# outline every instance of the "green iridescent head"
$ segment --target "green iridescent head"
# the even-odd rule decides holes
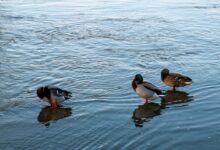
[[[143,78],[141,74],[136,74],[135,76],[135,80],[137,83],[138,84],[142,83],[143,82]]]

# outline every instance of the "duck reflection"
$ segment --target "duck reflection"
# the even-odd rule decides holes
[[[143,127],[143,123],[147,121],[148,121],[155,116],[160,115],[161,107],[159,104],[151,102],[152,103],[145,103],[144,105],[140,105],[134,110],[132,118],[134,122],[136,127]]]
[[[70,116],[72,114],[72,110],[71,108],[57,107],[55,111],[52,107],[49,106],[47,106],[43,108],[42,109],[39,114],[37,118],[38,121],[46,126],[49,126],[50,125],[50,121],[57,120]]]
[[[163,97],[161,101],[161,104],[164,108],[167,105],[182,103],[185,103],[193,100],[193,96],[190,96],[187,92],[181,91],[167,91],[165,95],[167,95]]]
[[[167,95],[163,97],[161,101],[161,104],[153,103],[154,102],[148,103],[143,104],[145,105],[140,105],[134,110],[132,118],[134,122],[136,127],[143,127],[143,123],[149,121],[154,117],[160,115],[161,109],[167,108],[166,107],[166,105],[177,104],[181,103],[185,103],[193,100],[193,96],[190,96],[187,92],[181,91],[168,91],[164,94]]]

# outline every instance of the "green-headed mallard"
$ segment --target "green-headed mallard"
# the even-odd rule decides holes
[[[148,103],[148,100],[152,100],[158,98],[161,93],[162,95],[162,91],[157,87],[151,83],[149,82],[143,81],[143,79],[142,75],[138,74],[136,74],[132,82],[132,86],[134,90],[137,94],[138,95],[146,100],[146,103]]]

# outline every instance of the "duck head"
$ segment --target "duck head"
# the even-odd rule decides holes
[[[135,92],[136,89],[138,84],[139,84],[143,83],[143,79],[142,75],[138,74],[136,75],[135,76],[132,82],[132,87]]]
[[[141,74],[136,74],[134,79],[136,83],[136,84],[140,84],[143,83],[143,78]]]
[[[37,90],[37,96],[42,99],[44,98],[44,87],[39,87]]]
[[[166,68],[164,68],[161,72],[161,80],[164,81],[164,80],[169,74],[169,70]]]

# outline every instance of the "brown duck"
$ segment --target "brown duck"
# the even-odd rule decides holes
[[[161,73],[161,80],[167,85],[173,88],[172,89],[174,92],[176,89],[176,87],[182,87],[187,85],[191,85],[192,83],[192,79],[190,77],[177,73],[170,73],[168,69],[166,69],[166,68],[162,70]]]

